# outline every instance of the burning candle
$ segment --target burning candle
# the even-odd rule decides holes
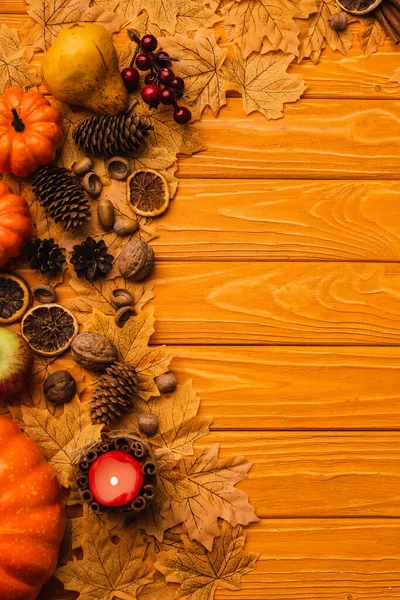
[[[138,494],[143,484],[143,476],[140,464],[134,457],[119,450],[115,450],[106,453],[98,457],[91,466],[89,473],[89,488],[95,500],[100,504],[104,506],[111,506],[116,507],[125,505],[131,502]]]

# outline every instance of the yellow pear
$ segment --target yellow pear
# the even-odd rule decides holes
[[[82,106],[100,114],[114,115],[126,109],[128,104],[128,94],[119,70],[118,57],[111,36],[103,26],[89,23],[76,23],[63,28],[57,37],[54,43],[45,55],[42,64],[43,80],[50,93],[59,100],[71,105]]]

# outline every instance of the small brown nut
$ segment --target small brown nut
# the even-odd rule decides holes
[[[124,306],[120,308],[119,308],[115,316],[115,322],[118,327],[122,328],[132,316],[135,316],[135,311],[132,306]]]
[[[71,350],[72,356],[77,363],[89,370],[96,372],[102,372],[116,361],[118,357],[117,349],[109,340],[100,334],[87,332],[78,335],[74,340],[71,346]]]
[[[114,206],[111,201],[107,198],[101,198],[98,204],[98,217],[100,224],[103,228],[107,230],[113,228],[115,221],[115,210]]]
[[[131,172],[130,168],[129,163],[125,158],[119,157],[114,157],[109,160],[107,167],[110,178],[121,180],[125,180]]]
[[[346,13],[344,12],[340,12],[334,14],[330,17],[329,22],[333,30],[340,31],[346,29],[348,25],[348,17]]]
[[[35,299],[41,303],[47,304],[48,303],[56,303],[56,293],[54,289],[50,286],[43,284],[41,284],[31,289]]]
[[[110,302],[113,307],[117,309],[127,306],[134,306],[134,299],[132,295],[128,290],[122,288],[118,288],[113,290],[110,294]]]
[[[135,281],[142,281],[152,272],[154,265],[154,252],[151,246],[147,242],[140,240],[132,240],[125,245],[119,257],[118,262],[120,273],[124,278],[131,278]]]
[[[92,170],[93,166],[93,161],[88,157],[83,157],[83,158],[73,164],[72,167],[73,172],[78,175],[83,175],[87,173]]]
[[[49,401],[56,404],[63,404],[71,401],[76,393],[76,384],[74,379],[68,371],[64,370],[59,370],[48,376],[44,382],[43,386],[44,394]]]
[[[151,413],[141,413],[138,418],[138,422],[139,430],[144,434],[149,437],[153,436],[157,433],[158,427],[158,417]]]
[[[136,232],[139,228],[139,224],[136,219],[126,218],[121,218],[116,221],[114,226],[114,230],[117,235],[123,237],[131,234]]]
[[[102,182],[99,176],[95,172],[91,171],[84,176],[82,181],[82,185],[87,192],[88,193],[93,196],[98,196],[101,192],[103,188]]]
[[[155,378],[155,382],[160,393],[167,394],[173,392],[177,386],[177,381],[176,377],[173,372],[169,371]]]

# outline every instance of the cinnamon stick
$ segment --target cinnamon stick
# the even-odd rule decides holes
[[[387,19],[383,13],[380,6],[374,12],[376,17],[383,28],[395,44],[399,43],[400,39],[397,33]]]
[[[400,40],[400,14],[397,8],[393,5],[387,2],[382,4],[380,8],[384,16],[389,23],[392,28],[397,36],[397,44]]]
[[[389,2],[400,9],[400,0],[385,0],[385,4],[387,2]]]

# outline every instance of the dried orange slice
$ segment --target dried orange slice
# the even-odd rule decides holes
[[[21,326],[21,331],[22,335],[35,353],[44,356],[57,356],[68,349],[78,332],[78,324],[74,316],[69,310],[62,306],[57,304],[44,304],[32,308],[24,316]]]
[[[9,324],[20,320],[27,310],[29,306],[31,297],[28,285],[24,280],[16,276],[9,274],[0,274],[0,324]]]
[[[160,215],[168,208],[170,197],[168,183],[164,176],[152,169],[141,169],[134,172],[127,181],[128,196],[135,212],[139,215],[143,216],[152,217]]]
[[[352,14],[359,15],[363,15],[369,13],[381,4],[382,0],[336,0],[339,7],[348,12]]]

